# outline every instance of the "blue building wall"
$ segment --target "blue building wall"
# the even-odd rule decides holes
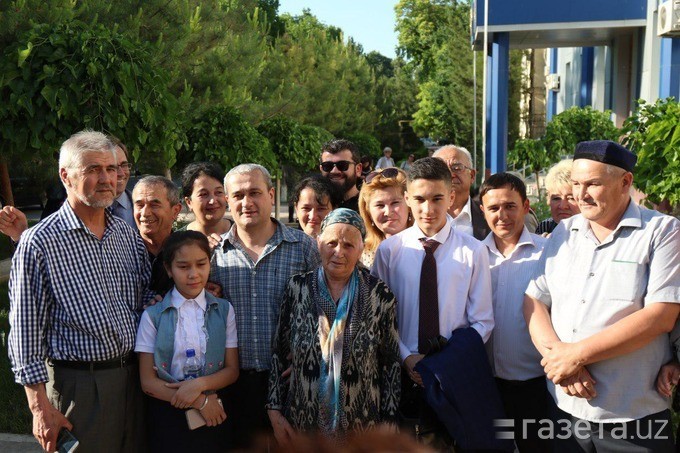
[[[488,0],[489,8],[488,26],[548,23],[556,23],[627,20],[645,19],[647,15],[647,0],[569,0],[560,2],[541,0]],[[475,0],[476,16],[476,26],[484,27],[484,0]]]

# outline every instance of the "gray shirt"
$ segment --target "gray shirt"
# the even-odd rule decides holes
[[[663,302],[680,303],[680,222],[672,217],[641,207],[631,202],[614,232],[601,243],[597,240],[587,220],[580,214],[559,223],[546,244],[537,275],[526,290],[526,294],[539,300],[550,308],[553,327],[562,342],[577,342],[593,335],[649,304]],[[597,397],[590,400],[568,396],[553,385],[548,386],[559,407],[575,417],[598,422],[622,422],[640,418],[668,409],[669,402],[655,390],[656,376],[661,366],[672,358],[668,335],[661,335],[646,346],[631,353],[588,365],[588,369],[596,381]]]

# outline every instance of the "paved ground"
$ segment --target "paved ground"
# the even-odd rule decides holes
[[[43,451],[35,439],[29,435],[6,434],[0,433],[0,452],[7,453],[26,453],[41,452]]]

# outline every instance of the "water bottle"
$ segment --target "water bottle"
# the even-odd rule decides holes
[[[184,380],[188,380],[198,378],[201,374],[202,368],[194,349],[186,349],[186,360],[183,369],[184,376]]]

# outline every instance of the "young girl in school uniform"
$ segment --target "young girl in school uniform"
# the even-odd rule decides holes
[[[225,422],[227,415],[224,410],[219,391],[236,381],[239,372],[235,318],[232,306],[228,301],[214,297],[204,290],[210,273],[210,248],[207,238],[201,233],[193,231],[174,232],[167,240],[163,248],[164,265],[175,286],[162,301],[147,309],[142,315],[136,341],[135,351],[139,353],[139,367],[142,388],[149,397],[149,450],[160,452],[200,451],[204,453],[228,449],[229,437]],[[188,349],[193,349],[203,370],[199,377],[185,380],[184,369]],[[194,430],[189,429],[185,412],[192,408],[199,410],[207,425]]]

